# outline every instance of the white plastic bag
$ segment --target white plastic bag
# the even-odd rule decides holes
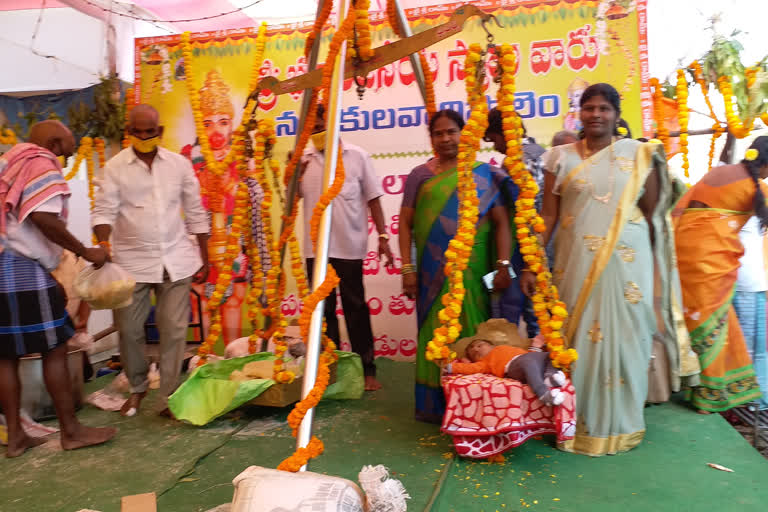
[[[117,309],[125,307],[132,303],[132,294],[135,287],[135,281],[128,272],[115,263],[108,262],[98,269],[91,265],[82,270],[74,281],[74,291],[80,298],[88,303],[93,310],[105,309]]]
[[[83,350],[87,352],[91,347],[95,341],[93,337],[86,332],[76,332],[74,336],[68,340],[67,345],[69,350]]]
[[[235,490],[231,512],[272,512],[280,510],[292,511],[307,510],[322,512],[365,512],[365,499],[357,484],[346,479],[308,472],[293,473],[255,466],[250,466],[233,480]]]

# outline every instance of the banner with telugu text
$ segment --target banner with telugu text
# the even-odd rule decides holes
[[[498,17],[504,28],[490,25],[497,44],[511,43],[518,55],[516,106],[530,135],[547,147],[553,134],[562,129],[580,130],[578,103],[581,93],[590,83],[611,82],[623,95],[622,114],[636,137],[651,132],[651,100],[647,85],[646,0],[539,0],[535,1],[491,0],[471,3]],[[371,152],[385,194],[382,201],[393,251],[397,254],[398,214],[405,180],[410,170],[431,157],[424,107],[409,60],[405,58],[369,74],[363,99],[359,100],[353,79],[346,80],[341,121],[342,138]],[[254,60],[256,28],[193,34],[195,87],[206,92],[219,111],[209,121],[211,143],[227,152],[232,127],[240,122]],[[165,130],[164,145],[191,158],[199,172],[201,159],[186,87],[183,59],[178,36],[136,39],[135,52],[137,102],[151,103],[159,110]],[[373,325],[377,356],[405,359],[413,358],[416,350],[415,305],[401,294],[398,257],[396,269],[388,269],[375,257],[376,233],[370,221],[369,256],[364,263],[366,290]],[[470,19],[462,32],[425,50],[434,80],[438,107],[454,109],[468,117],[463,79],[465,50],[473,43],[486,44],[486,34],[477,19]],[[291,23],[269,27],[264,62],[259,75],[287,79],[307,72],[303,43],[311,23]],[[261,97],[259,115],[275,118],[278,137],[275,157],[284,162],[296,134],[302,94],[270,95]],[[242,308],[247,288],[242,255],[236,266],[232,294],[223,307],[225,342],[248,334],[248,319]],[[417,8],[405,11],[415,33],[445,22],[460,3]],[[374,47],[397,40],[382,11],[370,13]],[[286,316],[297,317],[301,306],[291,279],[282,308]],[[485,146],[479,158],[497,164],[502,156]],[[489,103],[494,107],[496,86],[490,79],[486,84]],[[322,62],[332,31],[325,30],[320,57]],[[488,64],[489,75],[495,68],[495,57],[492,52]]]

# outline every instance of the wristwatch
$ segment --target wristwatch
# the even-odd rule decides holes
[[[496,261],[496,264],[497,266],[508,267],[510,266],[510,261],[508,260],[502,260],[500,259]]]
[[[390,238],[388,234],[386,233],[382,233],[378,235],[379,239],[387,240],[387,242]]]

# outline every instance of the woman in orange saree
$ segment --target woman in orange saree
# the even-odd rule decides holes
[[[673,214],[679,271],[682,286],[686,325],[689,331],[693,350],[698,354],[701,367],[700,385],[692,388],[691,403],[702,413],[724,411],[760,398],[761,394],[736,314],[732,305],[741,256],[745,252],[738,235],[742,227],[752,215],[757,215],[764,229],[768,224],[767,187],[761,180],[768,178],[768,136],[761,136],[754,141],[742,163],[714,168],[689,190],[678,204]]]

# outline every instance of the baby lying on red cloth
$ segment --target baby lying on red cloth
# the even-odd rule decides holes
[[[565,394],[558,388],[566,384],[566,378],[563,372],[555,369],[552,365],[548,353],[541,351],[540,347],[533,346],[531,351],[518,347],[507,345],[495,346],[490,340],[476,339],[466,347],[465,355],[472,362],[468,363],[454,362],[445,366],[445,373],[467,374],[484,373],[516,380],[529,386],[543,403],[556,406],[562,404],[565,399]]]

